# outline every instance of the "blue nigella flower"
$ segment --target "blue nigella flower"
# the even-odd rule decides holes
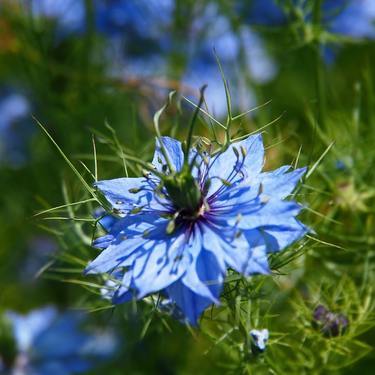
[[[21,167],[27,160],[27,145],[33,132],[33,128],[31,122],[31,106],[27,98],[23,95],[12,91],[6,90],[0,97],[0,164],[6,164],[15,167]]]
[[[281,6],[274,0],[253,0],[249,3],[247,2],[241,1],[236,4],[236,7],[239,14],[244,15],[246,20],[251,24],[256,25],[272,26],[284,24],[286,20],[286,17]]]
[[[160,1],[152,0],[112,0],[108,1],[94,0],[95,25],[96,30],[107,38],[107,58],[110,63],[108,74],[127,81],[139,80],[149,82],[149,78],[165,78],[168,66],[166,57],[172,51],[172,39],[170,30],[173,20],[174,0],[164,0]]]
[[[375,17],[375,2],[372,0],[324,0],[322,3],[322,23],[328,30],[334,33],[350,36],[356,38],[373,38],[375,35],[375,27],[374,23]],[[273,0],[252,0],[250,6],[241,2],[236,7],[239,14],[244,15],[247,22],[252,25],[279,26],[287,23],[287,17],[280,2]],[[294,0],[290,3],[300,8],[305,14],[305,20],[311,20],[311,6],[313,2],[305,0]]]
[[[98,360],[107,358],[114,353],[116,346],[116,338],[108,332],[86,333],[79,327],[84,317],[79,313],[67,313],[59,315],[55,307],[46,307],[31,312],[27,315],[22,315],[12,312],[6,313],[12,327],[17,348],[17,355],[11,369],[11,374],[46,375],[54,374],[59,375],[68,375],[85,372],[97,364]]]
[[[185,95],[189,96],[189,89],[195,89],[195,98],[199,96],[199,89],[203,84],[207,84],[206,97],[206,102],[209,112],[216,117],[222,117],[226,115],[226,99],[218,66],[214,53],[215,50],[231,87],[231,97],[233,106],[241,111],[254,106],[256,102],[248,83],[247,78],[253,83],[260,84],[266,83],[273,79],[277,72],[277,66],[268,54],[260,36],[249,27],[242,26],[235,31],[228,18],[221,14],[216,4],[210,3],[193,23],[192,28],[192,42],[190,46],[186,71],[182,78],[183,84],[187,86]]]
[[[86,21],[85,8],[85,4],[84,0],[22,0],[30,10],[33,16],[52,20],[57,23],[58,28],[64,33],[79,32],[84,30]]]
[[[174,0],[111,0],[107,1],[99,0],[95,0],[94,5],[96,26],[99,31],[112,36],[123,35],[127,34],[133,37],[148,39],[161,37],[160,32],[162,27],[171,21],[174,8]]]
[[[115,279],[120,271],[123,276],[113,295],[113,303],[120,303],[134,298],[141,299],[149,294],[161,291],[181,309],[191,323],[196,323],[201,313],[212,303],[218,304],[227,269],[231,268],[246,276],[254,274],[266,274],[270,272],[267,261],[267,254],[281,250],[302,237],[309,230],[295,218],[302,208],[296,202],[284,200],[292,191],[304,172],[304,168],[289,172],[290,166],[284,166],[272,172],[262,172],[264,152],[261,135],[255,135],[230,145],[224,152],[213,154],[195,149],[190,149],[188,158],[177,140],[167,137],[160,138],[157,142],[153,163],[155,172],[139,178],[122,178],[97,182],[96,186],[104,195],[118,219],[105,236],[98,238],[93,245],[103,250],[86,268],[86,274],[113,274]]]
[[[371,0],[350,0],[352,1],[344,0],[326,0],[323,5],[323,9],[325,14],[325,18],[328,28],[335,33],[349,36],[355,38],[375,38],[375,2]]]

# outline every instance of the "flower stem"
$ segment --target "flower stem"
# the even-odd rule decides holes
[[[203,85],[200,90],[200,97],[198,105],[195,109],[192,119],[190,123],[188,136],[187,139],[186,146],[184,149],[184,166],[188,166],[188,161],[189,163],[188,157],[191,146],[193,134],[194,129],[198,114],[204,101],[204,92],[207,86],[208,85]]]

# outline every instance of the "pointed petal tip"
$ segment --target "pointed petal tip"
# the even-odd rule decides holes
[[[93,262],[90,262],[85,268],[83,271],[83,275],[86,276],[92,274],[96,274],[95,270],[95,266],[92,265]]]
[[[305,167],[298,168],[294,170],[294,172],[298,172],[301,176],[299,177],[301,177],[307,172],[308,168],[307,166],[303,166]]]

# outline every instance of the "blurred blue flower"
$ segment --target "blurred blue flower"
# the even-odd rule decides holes
[[[237,10],[240,15],[245,15],[245,20],[249,23],[253,25],[271,26],[280,25],[286,22],[286,17],[281,6],[274,0],[251,0],[250,3],[245,1],[239,1],[236,5]]]
[[[267,254],[281,250],[302,237],[309,230],[295,218],[302,208],[297,203],[284,200],[292,191],[304,172],[304,168],[289,172],[290,166],[284,166],[272,172],[263,172],[264,152],[261,135],[255,135],[230,145],[226,151],[214,155],[195,149],[190,150],[189,160],[185,160],[180,141],[164,136],[157,143],[153,161],[155,172],[140,178],[122,178],[97,182],[96,186],[104,195],[118,217],[118,221],[111,227],[107,234],[95,240],[94,246],[103,250],[86,268],[86,274],[114,274],[115,279],[120,271],[123,275],[112,297],[114,303],[124,302],[134,298],[141,299],[149,294],[161,291],[182,310],[190,323],[196,324],[201,313],[212,303],[219,304],[219,299],[227,269],[231,268],[244,275],[269,273]]]
[[[191,36],[193,41],[189,52],[187,68],[182,80],[183,84],[189,88],[194,89],[195,97],[199,97],[199,88],[207,83],[206,98],[208,110],[217,117],[223,117],[227,111],[226,99],[218,66],[214,53],[215,50],[231,87],[232,104],[237,110],[245,111],[257,104],[248,83],[265,84],[274,78],[277,72],[277,68],[272,58],[268,55],[259,35],[250,28],[242,26],[235,32],[226,16],[221,15],[216,5],[211,3],[195,21]]]
[[[344,0],[327,0],[324,4],[325,17],[329,28],[332,32],[356,38],[375,38],[375,2],[372,0],[350,0],[352,1]]]
[[[95,18],[96,26],[99,31],[112,36],[121,35],[131,36],[132,38],[145,39],[160,39],[162,35],[161,31],[165,25],[171,22],[174,6],[174,0],[94,0]]]
[[[323,0],[322,5],[322,23],[331,32],[356,38],[373,38],[375,35],[375,2],[372,0]],[[282,3],[275,0],[251,0],[250,4],[242,1],[237,4],[236,8],[238,13],[251,25],[279,26],[287,23],[287,15],[284,11]],[[312,6],[314,2],[306,0],[299,1],[293,0],[289,5],[293,5],[303,11],[306,20],[311,20]]]
[[[106,44],[107,50],[107,60],[110,61],[109,75],[122,79],[127,82],[146,80],[149,84],[151,79],[159,78],[166,79],[168,66],[167,57],[172,49],[172,38],[170,29],[173,19],[174,0],[150,1],[142,0],[138,1],[130,0],[114,0],[110,1],[94,0],[95,24],[96,30],[107,38]]]
[[[23,0],[30,10],[33,16],[52,20],[57,23],[62,32],[76,32],[84,30],[86,21],[85,6],[84,0]]]
[[[82,314],[74,313],[59,314],[53,306],[31,311],[27,316],[12,312],[6,314],[12,325],[17,346],[18,353],[10,374],[39,375],[69,375],[77,373],[86,372],[101,360],[105,359],[114,353],[116,346],[116,337],[107,332],[86,333],[80,328],[83,318]]]
[[[353,167],[354,163],[352,157],[350,156],[343,156],[339,159],[336,159],[334,162],[334,168],[339,171],[345,172],[349,172]]]
[[[214,56],[214,47],[222,63],[228,79],[232,87],[232,99],[234,108],[245,111],[256,104],[255,97],[249,87],[249,83],[263,84],[273,79],[277,72],[277,66],[267,53],[259,35],[248,27],[235,32],[227,17],[221,14],[217,4],[211,2],[207,4],[195,4],[192,13],[192,19],[188,21],[183,37],[177,36],[174,20],[175,0],[151,1],[115,0],[106,2],[97,0],[95,4],[96,29],[108,37],[107,50],[107,58],[110,62],[109,74],[126,82],[152,84],[164,97],[165,89],[179,88],[183,94],[194,100],[198,97],[199,88],[204,84],[208,84],[206,99],[208,110],[218,117],[224,116],[226,111],[226,101],[218,66]],[[178,67],[172,62],[177,55]],[[243,80],[243,72],[247,78]]]
[[[0,164],[5,164],[14,167],[21,167],[27,160],[27,145],[33,133],[33,127],[31,123],[31,107],[27,98],[23,95],[12,91],[6,90],[4,94],[0,95]]]

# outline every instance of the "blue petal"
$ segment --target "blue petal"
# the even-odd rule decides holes
[[[191,325],[196,325],[200,316],[205,309],[212,304],[212,300],[208,298],[200,296],[192,291],[187,287],[180,281],[177,281],[166,289],[166,291],[170,299],[172,299],[182,311]]]
[[[267,274],[270,272],[268,264],[267,253],[267,244],[264,237],[262,230],[251,230],[249,231],[244,231],[243,235],[247,242],[250,249],[250,256],[246,265],[244,272],[246,276],[253,274]]]
[[[216,192],[224,183],[219,179],[224,179],[232,184],[242,179],[247,179],[251,181],[254,178],[256,178],[262,169],[264,161],[264,149],[261,134],[249,136],[249,137],[242,141],[231,144],[225,152],[219,154],[211,159],[210,165],[208,173],[208,178],[211,179],[211,185],[207,196],[209,197]],[[244,150],[245,155],[242,154]]]
[[[101,249],[106,249],[112,242],[116,238],[112,235],[105,235],[101,237],[100,237],[93,241],[92,246]]]
[[[246,209],[252,211],[261,207],[261,201],[259,198],[260,185],[259,183],[249,186],[246,181],[230,187],[222,188],[222,192],[217,197],[213,196],[207,200],[210,207],[209,215],[219,215],[228,213],[235,215],[242,212]]]
[[[193,292],[209,299],[216,304],[220,304],[219,298],[221,291],[224,278],[224,274],[220,268],[216,257],[212,251],[201,250],[198,256],[190,266],[182,279],[183,284],[189,288]]]
[[[160,212],[153,212],[149,213],[144,213],[129,215],[123,218],[118,219],[115,224],[111,228],[109,234],[116,237],[117,235],[117,242],[121,242],[126,238],[131,238],[141,236],[146,232],[151,232],[155,238],[158,234],[164,237],[166,232],[165,229],[168,223],[167,219],[161,217]]]
[[[108,232],[110,231],[113,225],[117,222],[118,218],[118,217],[115,216],[110,214],[107,214],[105,210],[101,207],[95,210],[93,215],[96,219],[100,218],[99,220],[99,224]]]
[[[135,259],[133,266],[133,276],[134,284],[137,290],[137,297],[141,298],[150,293],[162,290],[176,281],[186,272],[191,263],[191,257],[189,256],[188,247],[192,245],[195,241],[195,237],[191,235],[188,239],[185,233],[183,232],[172,238],[165,238],[164,240],[151,242],[147,245],[147,250],[144,245],[144,253]]]
[[[135,237],[135,238],[124,240],[116,244],[116,240],[97,256],[93,261],[89,263],[85,270],[85,274],[107,273],[111,273],[116,269],[120,267],[130,266],[134,260],[134,257],[138,255],[137,250],[139,249],[143,249],[144,245],[149,241],[141,237]]]
[[[119,215],[125,215],[134,210],[141,210],[141,212],[146,212],[153,210],[165,211],[166,209],[164,205],[165,201],[161,204],[159,200],[156,199],[153,189],[154,188],[153,183],[144,178],[121,178],[117,179],[98,181],[95,185],[104,195],[107,200],[112,206],[115,212]]]
[[[129,302],[136,299],[135,291],[131,290],[129,290],[125,292],[116,291],[112,298],[112,303],[115,304],[119,304]]]
[[[146,214],[142,215],[132,215],[118,220],[116,224],[112,226],[110,234],[99,238],[94,241],[94,245],[99,248],[105,248],[94,261],[88,264],[85,271],[86,274],[93,273],[103,273],[110,272],[119,267],[130,266],[135,258],[139,253],[144,251],[144,247],[152,240],[163,240],[166,236],[166,227],[168,223],[167,219],[160,218],[158,214]],[[145,236],[146,232],[149,235]]]
[[[281,199],[283,199],[292,193],[292,192],[301,178],[306,172],[306,168],[301,168],[288,173],[286,173],[290,168],[290,166],[284,166],[272,172],[266,172],[259,175],[259,181],[262,185],[262,194],[269,197]]]
[[[258,208],[245,206],[240,216],[230,218],[228,212],[228,224],[244,230],[249,229],[253,229],[266,226],[278,226],[289,220],[290,218],[298,215],[302,208],[299,204],[289,201],[275,201],[271,200]]]
[[[263,249],[259,247],[251,249],[251,255],[248,261],[248,262],[245,272],[244,270],[244,275],[246,276],[256,274],[268,274],[270,273],[267,256]]]
[[[184,157],[181,144],[180,142],[174,139],[169,137],[164,136],[160,139],[156,139],[155,152],[153,158],[152,163],[156,168],[160,172],[164,173],[168,171],[167,164],[165,157],[161,149],[160,141],[161,141],[164,146],[166,152],[169,160],[176,171],[180,171],[182,168],[184,160]]]
[[[135,292],[134,287],[132,284],[132,271],[130,270],[125,271],[121,270],[116,270],[110,275],[110,279],[106,281],[104,286],[102,287],[100,291],[103,298],[108,300],[112,300],[113,303],[116,304],[127,302],[135,298]]]
[[[175,281],[183,275],[190,264],[192,257],[189,251],[189,247],[195,247],[196,236],[187,236],[184,230],[176,231],[173,236],[166,235],[166,228],[167,220],[163,220],[160,224],[154,226],[153,230],[148,233],[147,236],[136,236],[132,238],[125,239],[121,238],[124,233],[120,232],[117,238],[92,262],[86,267],[86,273],[110,273],[121,267],[129,267],[132,274],[132,285],[137,292],[137,298],[141,298],[150,293],[163,289]],[[125,293],[122,289],[117,295],[121,295]]]
[[[206,245],[207,251],[211,251],[215,256],[217,262],[221,267],[222,272],[225,272],[227,267],[229,267],[241,273],[245,272],[248,261],[251,256],[249,245],[243,236],[236,236],[237,231],[236,228],[230,227],[224,219],[219,222],[212,220],[204,229],[204,243],[210,246]]]
[[[311,230],[297,220],[293,218],[288,219],[282,225],[274,226],[265,226],[261,230],[267,245],[267,253],[280,251],[284,249],[293,243],[301,238]]]
[[[251,251],[251,255],[245,273],[246,275],[259,273],[263,274],[269,273],[269,270],[267,258],[268,253],[280,251],[287,247],[297,240],[303,237],[309,230],[294,218],[290,218],[281,225],[275,226],[265,226],[259,229],[245,230],[243,234],[249,244]]]

